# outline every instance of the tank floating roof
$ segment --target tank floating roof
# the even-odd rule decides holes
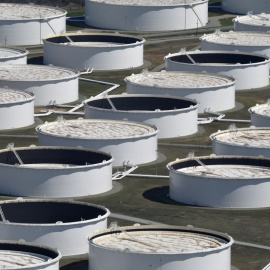
[[[237,16],[234,20],[233,18],[233,22],[238,22],[243,24],[250,25],[266,27],[270,27],[270,14],[260,13],[262,14],[255,14],[257,15],[249,14],[245,16]]]
[[[0,88],[0,105],[3,104],[7,104],[20,102],[30,100],[34,98],[34,96],[32,93],[24,91],[17,90],[6,88]]]
[[[270,148],[270,128],[233,128],[235,129],[231,129],[223,131],[219,131],[216,133],[211,134],[210,139],[213,141],[218,141],[223,143],[237,145],[247,147],[266,148],[266,149]]]
[[[77,120],[62,120],[44,124],[37,127],[37,131],[41,133],[55,136],[59,136],[72,138],[89,139],[96,139],[100,140],[113,139],[125,138],[138,137],[149,135],[157,132],[157,128],[149,124],[127,121],[104,120],[84,119],[79,119]]]
[[[168,164],[168,169],[176,171],[180,174],[191,175],[207,178],[216,178],[239,179],[254,179],[254,176],[261,179],[265,178],[270,179],[270,159],[252,157],[242,156],[241,157],[235,156],[220,156],[212,155],[210,156],[206,156],[194,158],[188,158],[174,161]],[[206,166],[203,166],[195,159],[197,159]]]
[[[5,66],[1,66],[0,71],[0,80],[5,81],[53,81],[57,80],[68,79],[78,77],[80,73],[76,70],[61,67],[57,67],[40,65],[9,65]]]
[[[3,58],[3,59],[7,59],[17,57],[26,56],[29,52],[26,50],[16,48],[8,47],[0,47],[0,59]]]
[[[171,88],[206,88],[220,86],[230,84],[235,80],[229,77],[215,74],[206,73],[178,72],[169,72],[163,71],[161,72],[143,72],[140,74],[133,74],[130,76],[125,78],[125,81],[133,84],[149,86],[149,87],[164,88],[162,87]]]
[[[3,3],[1,4],[0,5],[0,21],[3,20],[15,20],[20,21],[18,20],[47,19],[53,18],[64,15],[67,13],[65,10],[59,8],[47,6],[28,4],[15,4]]]
[[[166,254],[184,254],[210,252],[209,251],[222,249],[228,246],[232,245],[233,241],[231,237],[227,235],[203,229],[171,226],[131,226],[129,227],[123,227],[105,230],[92,235],[88,238],[90,243],[94,245],[113,250],[127,253]]]
[[[265,103],[267,104],[259,104],[261,105],[257,104],[257,105],[250,108],[249,111],[250,112],[254,113],[255,114],[261,115],[266,117],[270,117],[270,103]]]
[[[242,32],[238,31],[236,32],[232,31],[226,32],[222,32],[218,30],[219,31],[215,31],[215,33],[211,34],[204,34],[201,38],[200,36],[200,40],[204,40],[210,42],[220,44],[232,45],[237,46],[237,45],[246,46],[270,46],[270,33],[252,32]]]
[[[38,269],[34,267],[42,265],[50,264],[54,261],[58,261],[62,257],[60,253],[56,250],[49,247],[45,247],[40,245],[29,243],[24,242],[6,241],[0,241],[0,269],[33,269]]]
[[[87,0],[89,1],[107,4],[117,5],[134,6],[176,6],[183,5],[188,6],[203,2],[208,0],[188,0],[190,1],[182,0],[137,0],[135,3],[134,0],[91,0]]]

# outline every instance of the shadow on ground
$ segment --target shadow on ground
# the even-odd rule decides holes
[[[88,260],[84,260],[82,261],[74,262],[66,265],[60,268],[60,270],[72,270],[70,269],[75,270],[88,270]]]

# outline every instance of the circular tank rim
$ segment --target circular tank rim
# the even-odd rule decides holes
[[[19,53],[20,54],[4,57],[0,57],[0,60],[5,59],[9,60],[10,59],[14,59],[23,57],[28,55],[29,53],[30,52],[26,49],[22,49],[22,48],[7,46],[9,47],[4,46],[0,46],[0,50],[2,49],[8,51],[15,51]]]
[[[125,98],[140,97],[142,98],[149,97],[167,99],[179,100],[187,101],[194,104],[184,108],[180,109],[162,110],[158,111],[142,110],[121,110],[115,109],[117,110],[106,109],[89,105],[90,101],[101,100],[105,99],[107,98],[100,97],[89,99],[83,101],[84,107],[93,109],[93,110],[110,112],[114,113],[141,114],[162,114],[178,112],[186,112],[191,111],[198,108],[199,107],[199,103],[195,100],[187,98],[182,97],[168,96],[159,95],[141,94],[119,94],[117,95],[108,95],[108,98],[112,99],[115,98],[121,98],[121,97]]]
[[[110,122],[116,122],[125,123],[138,124],[141,126],[147,126],[155,130],[146,134],[133,136],[123,137],[100,138],[77,137],[71,136],[60,136],[62,135],[48,133],[41,130],[41,127],[45,125],[52,125],[56,123],[56,121],[43,124],[39,125],[34,129],[40,134],[52,137],[63,138],[71,140],[77,139],[76,140],[88,141],[86,140],[93,141],[109,141],[122,140],[122,141],[130,139],[150,137],[154,135],[157,135],[159,131],[157,127],[153,125],[147,123],[143,123],[139,122],[122,120],[101,119],[83,119],[84,121],[103,122],[109,121]],[[73,120],[64,120],[67,121],[75,121]]]
[[[269,42],[268,44],[260,44],[262,45],[256,44],[249,44],[245,43],[237,44],[233,44],[223,43],[219,41],[216,41],[219,39],[215,39],[211,37],[213,36],[217,36],[217,34],[215,32],[210,34],[205,34],[198,39],[201,41],[205,41],[209,43],[210,44],[216,44],[225,46],[242,47],[249,47],[247,48],[254,47],[263,47],[270,48]],[[221,34],[234,33],[238,34],[236,35],[241,35],[241,33],[246,34],[244,35],[251,34],[256,37],[261,36],[265,36],[266,34],[269,38],[270,41],[270,33],[250,31],[234,31],[230,30],[229,32],[221,32]],[[240,50],[241,52],[241,49]]]
[[[69,36],[67,37],[78,36],[86,36],[84,37],[91,36],[98,36],[102,37],[104,36],[122,38],[120,37],[127,38],[131,38],[137,40],[133,43],[125,44],[114,45],[110,45],[110,47],[106,46],[106,45],[105,41],[103,46],[83,46],[74,44],[69,48],[75,48],[86,49],[84,50],[91,48],[112,48],[127,47],[144,44],[147,41],[143,38],[136,37],[129,35],[116,34],[108,33],[82,33],[66,33],[68,34],[63,34],[51,35],[44,38],[42,40],[44,44],[46,43],[51,45],[58,46],[67,46],[66,44],[62,43],[57,43],[50,41],[49,40],[49,39],[59,37],[64,37]]]
[[[0,246],[3,245],[12,245],[20,247],[21,246],[27,247],[34,248],[42,249],[50,251],[56,253],[57,255],[54,259],[50,258],[49,259],[47,262],[40,263],[28,266],[21,266],[15,269],[30,269],[34,268],[34,270],[37,266],[41,266],[50,265],[57,262],[58,260],[59,262],[62,257],[62,256],[61,252],[57,249],[52,248],[52,247],[41,245],[34,243],[22,241],[16,241],[0,240]],[[6,251],[17,252],[23,251],[19,249],[14,250],[10,249]],[[40,253],[36,253],[34,254],[42,255],[44,255]],[[16,268],[12,268],[10,269],[14,269]],[[27,249],[26,251],[23,252],[27,252]],[[0,251],[1,253],[1,248]]]
[[[9,90],[13,92],[14,91],[21,93],[25,93],[31,96],[29,97],[25,100],[16,101],[6,102],[0,102],[0,109],[2,106],[6,106],[16,104],[23,104],[34,100],[36,96],[31,92],[23,90],[7,88],[0,88],[0,93],[2,89],[7,91]]]
[[[218,232],[211,230],[194,227],[191,228],[182,226],[158,225],[160,226],[154,225],[142,225],[138,226],[131,226],[119,227],[122,229],[120,230],[117,229],[113,231],[110,229],[103,230],[92,234],[87,237],[88,244],[92,246],[97,247],[114,252],[123,253],[128,254],[128,253],[132,254],[136,254],[155,255],[160,256],[161,254],[165,256],[175,255],[184,256],[188,254],[200,254],[219,250],[223,250],[229,248],[234,242],[233,238],[227,234]],[[151,252],[127,251],[113,248],[105,247],[101,245],[93,243],[94,239],[104,235],[109,235],[118,232],[122,232],[122,230],[127,231],[125,232],[132,231],[147,231],[151,230],[156,231],[183,231],[189,233],[200,233],[203,235],[207,235],[216,237],[227,241],[227,243],[220,247],[199,251],[187,252],[183,253],[175,252],[166,253],[156,252],[157,253]]]
[[[39,163],[35,163],[38,165],[34,167],[28,166],[19,166],[2,163],[0,161],[0,167],[8,167],[18,169],[30,170],[28,169],[35,170],[69,170],[89,168],[98,167],[102,165],[106,165],[112,163],[114,159],[111,154],[108,153],[103,151],[78,147],[71,147],[51,146],[37,146],[33,147],[29,146],[31,147],[15,147],[14,149],[15,151],[35,149],[36,150],[43,149],[58,150],[63,149],[81,151],[85,152],[98,153],[105,155],[110,159],[107,160],[99,163],[83,165],[75,165],[71,167],[50,167],[48,166],[47,168],[43,166],[42,167],[38,167]],[[4,152],[8,152],[12,150],[6,149],[0,149],[0,154]]]
[[[140,7],[149,8],[155,8],[157,7],[164,8],[181,7],[190,6],[190,4],[184,4],[186,3],[175,5],[136,5],[126,4],[110,3],[106,3],[106,1],[100,2],[86,0],[86,2],[93,2],[95,4],[99,4],[115,6],[120,6],[136,8],[142,8]],[[209,0],[199,0],[196,2],[191,4],[192,6],[199,5],[206,2],[207,2],[208,4]]]
[[[46,20],[47,19],[53,19],[61,17],[66,16],[67,12],[67,11],[61,8],[57,7],[50,6],[44,5],[29,4],[13,3],[1,3],[0,5],[10,6],[15,5],[25,6],[29,6],[33,7],[33,6],[37,7],[42,8],[53,10],[57,10],[61,12],[62,12],[62,14],[51,16],[45,17]],[[40,21],[40,18],[36,18],[32,17],[34,18],[28,18],[22,19],[24,18],[16,19],[4,19],[0,18],[0,22],[3,21],[7,22],[11,22],[16,21],[14,22],[23,21]],[[42,18],[43,20],[44,18],[44,17]]]
[[[186,90],[194,90],[192,89],[201,90],[210,89],[219,87],[223,87],[226,86],[226,87],[235,85],[236,81],[236,79],[228,76],[226,75],[217,74],[213,73],[208,73],[185,71],[164,71],[167,73],[171,73],[178,74],[176,73],[185,74],[192,74],[196,75],[196,74],[200,75],[205,74],[215,77],[221,78],[225,78],[229,81],[232,81],[225,84],[221,84],[214,86],[209,87],[205,86],[206,87],[201,87],[201,86],[197,88],[193,87],[170,87],[168,86],[164,87],[159,85],[155,85],[153,86],[141,83],[138,83],[130,81],[129,80],[130,77],[138,75],[142,75],[140,74],[133,74],[125,78],[124,81],[128,84],[136,86],[141,86],[147,88],[167,89]],[[161,72],[149,72],[146,74],[151,73],[149,74],[157,73],[157,74]]]
[[[234,181],[241,180],[250,181],[248,180],[254,181],[254,179],[252,178],[236,177],[238,178],[232,177],[226,176],[226,177],[206,175],[200,175],[192,174],[181,171],[177,171],[177,170],[173,168],[174,165],[185,162],[195,160],[194,158],[185,158],[181,159],[175,159],[177,160],[171,162],[166,165],[167,169],[171,172],[177,174],[194,177],[199,178],[203,178],[218,179],[222,180],[223,179],[230,181]],[[258,160],[265,160],[270,162],[270,158],[264,158],[266,157],[260,158],[261,157],[243,156],[223,155],[217,155],[213,154],[212,156],[201,156],[195,157],[200,160],[209,159],[213,160],[214,159],[228,159],[239,160],[243,159]],[[260,180],[267,179],[269,179],[269,183],[270,181],[270,177],[261,177]],[[230,164],[212,164],[210,165],[223,165],[230,166]],[[235,164],[231,164],[232,165],[240,165],[236,163]],[[185,168],[191,167],[189,166],[187,167],[182,167]],[[198,162],[198,166],[202,166],[199,164]],[[256,167],[260,167],[257,164]],[[269,169],[270,171],[270,167],[269,165]]]
[[[267,104],[258,104],[254,106],[253,106],[248,109],[248,111],[250,114],[258,116],[263,118],[270,119],[270,115],[261,114],[255,111],[257,107],[261,107],[268,106]]]
[[[257,127],[259,128],[251,127],[249,128],[237,128],[233,130],[224,130],[213,133],[209,136],[209,137],[212,142],[216,142],[220,144],[227,145],[244,148],[255,149],[270,149],[270,145],[269,147],[264,147],[256,146],[258,147],[248,145],[232,143],[230,142],[219,141],[221,140],[216,139],[216,136],[218,136],[222,134],[230,133],[234,131],[240,131],[260,130],[269,130],[269,134],[270,132],[270,126],[269,128]]]
[[[261,28],[270,28],[270,25],[260,24],[254,24],[250,23],[251,22],[253,21],[251,20],[250,20],[248,24],[248,22],[245,21],[248,20],[248,15],[243,15],[245,16],[238,16],[232,20],[234,23],[238,23],[240,25],[256,27]],[[264,13],[260,13],[262,14],[252,14],[251,17],[261,15],[268,15]]]
[[[9,68],[8,69],[8,70],[13,68],[17,70],[17,69],[22,68],[22,69],[26,67],[27,70],[29,66],[29,70],[32,71],[30,68],[35,69],[33,70],[39,71],[38,68],[45,69],[57,70],[62,71],[70,72],[70,76],[68,77],[61,77],[57,79],[49,79],[51,78],[45,79],[40,79],[40,80],[35,78],[31,80],[29,79],[26,80],[22,79],[17,79],[14,77],[13,79],[7,78],[9,79],[2,78],[0,74],[0,79],[1,81],[14,82],[22,82],[20,83],[29,82],[34,82],[38,83],[45,82],[57,82],[66,80],[70,80],[76,78],[77,78],[81,75],[80,71],[79,71],[75,69],[64,67],[49,65],[41,65],[27,64],[25,65],[15,64],[13,65],[1,65],[1,69]]]
[[[213,67],[217,68],[222,67],[235,67],[244,66],[244,67],[248,66],[252,66],[261,64],[265,64],[266,62],[270,63],[270,57],[269,57],[265,55],[254,53],[247,53],[236,50],[234,51],[192,51],[183,53],[179,52],[179,53],[170,54],[164,57],[164,59],[173,63],[178,63],[182,65],[194,66],[207,67]],[[171,60],[171,57],[173,57],[181,55],[186,55],[186,54],[190,55],[197,54],[235,54],[249,56],[255,56],[259,57],[264,58],[264,61],[262,61],[254,63],[242,64],[240,62],[240,65],[236,64],[225,64],[219,63],[218,65],[212,66],[214,65],[209,65],[209,63],[206,63],[202,65],[197,63],[195,64],[191,63],[187,63],[179,62]],[[269,47],[270,49],[270,44]]]
[[[27,223],[13,222],[7,221],[9,222],[4,222],[0,219],[0,224],[8,226],[10,225],[12,226],[16,226],[21,225],[19,226],[36,227],[52,227],[56,226],[60,228],[60,227],[64,227],[71,226],[77,224],[84,224],[96,222],[103,220],[107,218],[108,218],[111,213],[109,209],[104,206],[92,204],[92,203],[83,202],[79,201],[75,201],[72,199],[67,200],[57,199],[25,199],[21,197],[16,198],[18,199],[12,200],[0,201],[0,207],[5,204],[12,203],[18,203],[22,202],[33,203],[49,202],[58,203],[68,203],[84,205],[89,207],[102,209],[105,213],[103,216],[87,220],[81,220],[73,222],[67,222],[58,224],[56,223]]]

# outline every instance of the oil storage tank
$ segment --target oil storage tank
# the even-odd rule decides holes
[[[258,54],[241,52],[221,51],[197,51],[187,52],[183,49],[178,53],[170,54],[165,57],[166,71],[182,71],[210,73],[216,73],[234,78],[236,81],[235,86],[235,90],[244,90],[264,87],[269,85],[269,75],[270,61],[269,57]]]
[[[270,14],[260,13],[262,14],[255,14],[249,13],[245,16],[237,16],[234,20],[233,18],[234,26],[234,30],[237,31],[252,31],[265,32],[270,31]]]
[[[88,245],[85,238],[90,234],[99,230],[103,230],[107,228],[107,218],[110,213],[108,209],[104,207],[87,203],[63,200],[41,200],[37,199],[33,200],[25,200],[20,198],[16,200],[11,200],[1,201],[0,204],[3,213],[0,221],[1,239],[14,241],[23,240],[40,245],[44,245],[59,250],[64,257],[69,257],[73,256],[84,255],[88,253]]]
[[[148,124],[121,120],[83,119],[71,120],[59,119],[58,121],[42,124],[35,129],[38,133],[38,141],[40,146],[70,146],[75,147],[80,146],[84,148],[103,151],[111,154],[113,158],[113,166],[121,166],[124,164],[128,163],[133,165],[147,163],[156,160],[157,156],[157,139],[158,129],[154,126]]]
[[[118,227],[109,229],[93,234],[88,237],[89,247],[89,270],[103,270],[116,269],[121,270],[150,269],[155,270],[160,269],[173,270],[178,269],[227,270],[231,270],[231,247],[233,240],[229,235],[204,229],[175,226],[149,226],[140,226]],[[106,257],[106,261],[101,259]]]
[[[30,126],[34,123],[34,103],[35,97],[32,93],[20,90],[11,89],[2,87],[0,87],[0,114],[1,118],[0,125],[0,130],[12,129]]]
[[[270,157],[270,128],[256,128],[252,127],[248,128],[234,128],[231,127],[227,130],[219,131],[210,135],[210,138],[212,142],[213,153],[217,155],[226,155],[249,156],[259,156]]]
[[[27,56],[29,52],[27,50],[23,49],[16,48],[3,46],[1,47],[0,45],[0,65],[22,64],[27,64]]]
[[[43,60],[44,64],[53,64],[53,65],[79,69],[79,70],[92,68],[95,70],[114,70],[138,67],[143,65],[143,53],[145,40],[142,38],[117,34],[69,33],[64,35],[56,35],[47,37],[43,39],[44,47],[44,56]]]
[[[205,34],[200,38],[201,42],[201,47],[202,51],[212,50],[223,51],[233,51],[237,50],[242,52],[255,53],[263,55],[270,57],[270,33],[258,32],[237,31],[221,32],[220,30],[216,30],[213,34]]]
[[[0,87],[7,87],[21,90],[25,90],[31,92],[35,95],[35,99],[34,106],[44,106],[48,104],[53,101],[59,104],[72,102],[78,100],[78,78],[80,74],[77,70],[60,67],[37,65],[0,65]]]
[[[66,11],[62,9],[55,7],[46,6],[30,4],[22,4],[0,3],[0,44],[5,45],[29,45],[42,44],[42,38],[49,35],[55,34],[66,33]]]
[[[121,120],[126,119],[131,121],[142,122],[157,126],[159,130],[158,138],[168,138],[186,136],[196,133],[198,130],[198,103],[194,100],[183,98],[155,95],[143,95],[139,94],[137,95],[124,94],[120,95],[108,95],[105,97],[92,98],[85,101],[84,102],[85,119],[108,119]]]
[[[37,270],[37,269],[42,270],[44,269],[49,270],[59,270],[59,261],[62,256],[58,250],[47,247],[40,245],[18,241],[0,241],[0,269],[14,269],[18,270],[22,269]]]
[[[169,195],[173,200],[191,205],[205,206],[210,207],[235,208],[253,208],[270,207],[270,201],[269,195],[270,187],[270,159],[244,156],[222,156],[210,155],[212,156],[194,157],[190,157],[174,161],[168,164],[167,167],[170,172],[170,181],[169,185],[170,189]]]
[[[187,1],[183,0],[160,0],[154,1],[140,0],[135,2],[131,0],[108,0],[104,1],[98,0],[85,0],[85,24],[99,28],[112,29],[138,31],[163,31],[180,30],[203,27],[208,23],[208,0],[191,0]]]
[[[253,11],[253,13],[259,13],[263,12],[270,13],[270,0],[236,0],[238,1],[232,0],[222,0],[222,4],[221,6],[223,10],[228,12],[242,14],[246,14],[250,11]]]
[[[133,74],[130,76],[125,78],[126,86],[126,90],[128,94],[147,94],[168,95],[178,97],[183,97],[196,100],[198,103],[198,113],[203,113],[205,109],[209,109],[213,111],[223,111],[231,109],[235,107],[235,79],[222,75],[212,73],[205,74],[198,72],[168,72],[164,71],[158,72],[152,72],[144,71],[139,74]],[[222,103],[218,102],[222,99]]]
[[[252,126],[261,127],[270,127],[270,107],[269,100],[267,103],[263,104],[258,104],[248,109],[251,116],[251,124]]]
[[[23,147],[17,148],[7,147],[7,149],[0,150],[0,173],[2,176],[0,180],[0,193],[12,196],[63,198],[64,197],[80,197],[84,196],[95,195],[106,192],[112,189],[112,156],[103,152],[80,148],[56,147],[38,147],[32,146],[30,147]]]

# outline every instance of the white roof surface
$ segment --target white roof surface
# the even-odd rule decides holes
[[[90,2],[97,2],[107,4],[121,5],[138,6],[171,6],[186,5],[198,3],[208,2],[208,0],[87,0]]]
[[[9,66],[2,65],[4,66],[0,66],[0,80],[24,81],[41,81],[58,80],[76,77],[80,76],[78,71],[66,68],[49,66],[41,65],[7,65]]]
[[[206,165],[205,167],[201,166],[194,167],[190,167],[179,169],[176,171],[182,172],[186,174],[188,174],[206,177],[211,176],[209,177],[225,178],[242,179],[265,178],[270,178],[270,168],[264,167],[265,168],[247,165]]]
[[[220,44],[232,45],[251,46],[266,46],[270,47],[270,33],[252,32],[233,32],[235,31],[223,32],[218,31],[212,34],[207,34],[203,35],[200,39],[205,40],[209,42]]]
[[[0,47],[0,58],[9,58],[14,57],[23,56],[27,54],[27,51],[25,50],[21,50],[13,48],[4,47]]]
[[[0,269],[19,269],[22,267],[33,266],[37,264],[39,264],[46,263],[50,258],[43,255],[28,253],[30,252],[15,251],[5,250],[1,250],[0,253]]]
[[[88,139],[112,139],[136,137],[146,136],[156,132],[155,128],[145,124],[134,122],[124,121],[104,120],[82,119],[76,120],[62,120],[49,123],[38,126],[38,131],[44,134],[75,138]]]
[[[112,230],[112,233],[97,237],[92,240],[94,244],[104,247],[118,250],[135,252],[148,253],[159,253],[164,254],[177,253],[182,254],[187,253],[204,251],[213,249],[221,247],[228,243],[219,238],[205,234],[201,234],[193,232],[172,231],[154,230],[155,231],[147,230],[142,231],[130,231],[119,233],[114,233]]]
[[[3,3],[1,4],[0,5],[0,20],[27,20],[45,18],[50,18],[57,17],[61,15],[65,15],[66,13],[67,12],[61,9],[47,6],[35,5],[31,4],[27,5],[23,4],[13,4]]]
[[[270,27],[270,14],[260,13],[262,14],[251,15],[241,16],[237,16],[234,20],[234,21],[245,24],[250,25],[263,26]]]
[[[0,104],[12,103],[16,102],[25,101],[29,99],[33,98],[33,96],[26,92],[21,91],[12,89],[4,88],[0,88]]]
[[[251,147],[264,148],[270,148],[270,128],[241,128],[237,129],[238,128],[229,130],[223,131],[221,131],[211,135],[211,138],[217,141],[232,144]]]
[[[258,105],[258,104],[255,106],[250,108],[250,112],[260,115],[261,115],[265,116],[270,117],[270,104],[268,103],[266,104],[262,104]]]
[[[230,77],[221,76],[213,74],[201,73],[176,72],[142,72],[144,73],[134,75],[134,74],[126,78],[126,82],[127,81],[134,84],[143,85],[154,87],[179,88],[204,88],[213,87],[230,84],[234,82],[234,80],[229,78]]]

